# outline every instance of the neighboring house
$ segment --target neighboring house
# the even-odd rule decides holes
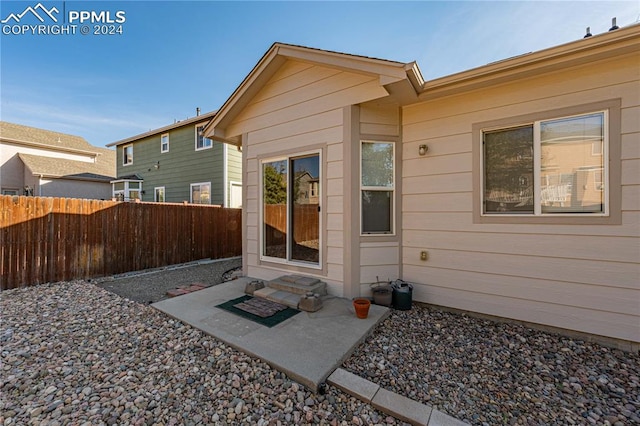
[[[198,204],[211,204],[237,208],[242,204],[242,154],[240,149],[203,137],[202,130],[216,112],[210,112],[177,122],[173,124],[106,145],[117,147],[117,179],[113,180],[113,197],[128,201],[138,199],[144,201],[167,202],[186,202]]]
[[[111,199],[111,180],[115,178],[115,151],[90,145],[84,138],[77,136],[0,121],[0,187],[3,195],[32,195],[36,196],[99,199]]]
[[[416,65],[275,43],[221,108],[204,131],[208,137],[242,147],[244,179],[244,274],[265,280],[292,273],[314,276],[328,282],[330,294],[347,297],[370,295],[370,282],[401,278],[414,284],[413,300],[613,338],[617,341],[640,343],[640,25],[635,25],[426,82]],[[290,176],[301,161],[319,172],[319,207],[316,257],[296,254],[298,221],[289,221],[282,235],[273,232],[269,203],[274,191],[270,175],[279,174],[289,196],[283,201],[294,218],[296,210]]]

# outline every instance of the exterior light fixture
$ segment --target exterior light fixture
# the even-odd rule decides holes
[[[422,156],[426,155],[426,154],[428,150],[428,146],[425,144],[423,144],[419,146],[419,155]]]
[[[156,170],[160,168],[160,163],[158,160],[155,165],[154,166],[154,167]]]

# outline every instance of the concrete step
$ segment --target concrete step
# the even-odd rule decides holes
[[[253,296],[262,298],[296,309],[307,312],[315,312],[322,309],[323,304],[321,296],[309,294],[305,295],[289,292],[268,287],[267,287],[253,291]]]
[[[327,294],[326,283],[314,278],[297,275],[288,275],[270,281],[266,283],[267,287],[274,289],[296,294],[303,295],[309,292],[317,293],[322,296]]]
[[[253,295],[256,297],[260,297],[271,301],[285,305],[292,308],[297,309],[301,298],[304,295],[300,294],[297,294],[268,287],[267,287],[254,291]]]

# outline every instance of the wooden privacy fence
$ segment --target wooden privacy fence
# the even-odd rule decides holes
[[[207,258],[217,259],[242,255],[241,210],[209,206],[149,203],[131,203],[82,199],[0,196],[0,285],[1,290],[50,282],[96,277],[181,263]]]
[[[294,233],[293,237],[295,242],[300,243],[319,239],[319,217],[318,204],[300,204],[294,206],[292,218],[294,223]],[[265,235],[266,239],[272,241],[277,241],[279,237],[284,240],[287,230],[286,222],[287,218],[287,205],[283,204],[264,204],[264,220],[267,227],[265,232],[272,235]]]

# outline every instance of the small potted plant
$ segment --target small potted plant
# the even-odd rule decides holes
[[[365,298],[357,298],[353,300],[353,304],[357,318],[364,319],[368,317],[368,313],[371,303],[369,299]]]

